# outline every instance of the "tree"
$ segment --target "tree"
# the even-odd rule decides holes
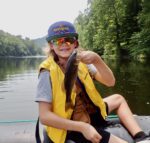
[[[42,52],[42,50],[34,44],[34,42],[28,38],[24,39],[23,40],[21,36],[14,36],[1,30],[0,31],[0,56],[21,56],[34,55],[41,54]]]
[[[150,58],[150,27],[149,29],[150,25],[150,1],[148,0],[143,0],[142,3],[142,10],[140,14],[139,12],[138,19],[139,24],[140,28],[140,31],[136,32],[132,35],[130,43],[129,48],[131,55],[135,58]]]

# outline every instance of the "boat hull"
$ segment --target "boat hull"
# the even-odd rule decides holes
[[[0,122],[0,143],[34,143],[36,142],[35,137],[35,133],[36,121],[32,122],[17,122],[13,123],[13,122],[8,123],[4,123]],[[128,132],[126,130],[120,123],[119,119],[117,118],[108,118],[109,122],[111,122],[111,124],[106,129],[106,130],[115,135],[129,142],[130,143],[134,143],[132,138]],[[135,116],[135,118],[143,130],[147,133],[149,133],[150,131],[150,116]],[[43,138],[42,135],[43,126],[40,125],[40,129],[41,139]]]
[[[134,143],[134,142],[131,136],[127,130],[123,127],[118,118],[113,118],[115,119],[107,119],[112,122],[112,126],[111,124],[110,126],[106,128],[107,131],[125,140],[129,143]],[[140,126],[143,130],[145,132],[148,134],[150,133],[150,116],[134,116],[136,120]]]

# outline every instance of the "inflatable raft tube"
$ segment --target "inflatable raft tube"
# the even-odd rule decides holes
[[[24,120],[26,121],[0,121],[0,143],[36,143],[35,135],[36,121],[37,120],[28,120],[30,121]],[[106,130],[119,137],[123,139],[124,139],[130,143],[134,143],[133,140],[130,135],[122,125],[121,125],[117,116],[109,116],[108,120],[110,123],[110,124],[106,129]],[[135,118],[143,130],[147,133],[149,133],[150,131],[150,116],[135,116]],[[43,138],[42,134],[43,130],[43,126],[41,124],[40,126],[40,133],[41,139]]]
[[[119,119],[114,117],[114,118],[107,119],[110,121],[110,125],[106,128],[107,131],[125,140],[129,143],[134,143],[134,142],[131,136],[128,132],[120,123]],[[138,123],[143,130],[143,131],[149,135],[150,133],[150,116],[135,116],[135,118]]]

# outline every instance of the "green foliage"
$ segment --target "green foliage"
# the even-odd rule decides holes
[[[150,27],[149,29],[150,25],[150,2],[149,0],[145,0],[142,2],[142,6],[143,8],[138,18],[139,18],[139,24],[141,29],[140,31],[133,34],[131,38],[131,40],[129,46],[129,50],[131,54],[134,58],[150,58]]]
[[[82,25],[82,33],[86,33],[84,35],[86,40],[80,42],[84,42],[83,46],[84,45],[85,45],[90,49],[97,51],[101,54],[105,53],[104,54],[106,55],[115,53],[119,50],[117,50],[120,46],[120,45],[119,41],[121,20],[124,15],[124,6],[122,1],[118,0],[93,0],[90,4],[90,9],[86,15],[88,23],[85,25],[84,26]],[[81,17],[79,20],[77,17],[77,24],[80,25],[80,20],[81,21],[84,21],[84,17],[83,15],[81,20]],[[79,33],[81,32],[79,29]],[[81,14],[84,15],[86,14]],[[83,22],[81,23],[82,24],[83,24]]]
[[[42,48],[46,46],[47,45],[46,36],[45,36],[41,38],[39,38],[32,40],[37,46]]]
[[[88,8],[76,18],[75,23],[78,32],[80,36],[79,37],[80,44],[83,48],[90,49],[106,56],[110,56],[111,55],[117,57],[121,57],[126,56],[135,57],[142,54],[146,57],[149,57],[149,51],[150,35],[149,31],[150,19],[150,1],[148,0],[93,0],[88,0]]]
[[[28,56],[40,54],[42,53],[41,49],[34,44],[34,42],[27,38],[26,39],[22,39],[21,36],[14,36],[1,30],[0,31],[0,56]]]

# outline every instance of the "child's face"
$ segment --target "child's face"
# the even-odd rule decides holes
[[[53,40],[51,41],[50,44],[51,49],[53,49],[57,55],[59,57],[64,58],[68,58],[73,51],[77,44],[76,39],[72,38],[63,37],[55,40]]]

